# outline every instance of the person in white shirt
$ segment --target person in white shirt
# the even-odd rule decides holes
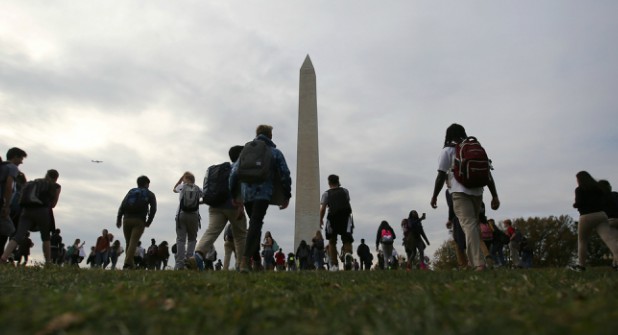
[[[483,187],[470,188],[466,187],[457,181],[452,172],[453,161],[455,157],[455,146],[468,137],[463,126],[457,124],[453,124],[447,128],[443,147],[439,159],[438,173],[435,182],[431,205],[434,209],[437,208],[437,198],[445,182],[452,196],[454,211],[466,236],[466,252],[470,265],[476,270],[484,270],[486,266],[485,259],[482,254],[480,245],[481,241],[480,237],[479,216],[481,209],[483,191]],[[491,208],[496,211],[499,207],[500,203],[493,178],[490,173],[489,182],[487,186],[492,196],[491,204]]]

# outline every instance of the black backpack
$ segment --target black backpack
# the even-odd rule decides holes
[[[203,202],[210,206],[219,206],[225,203],[230,196],[229,183],[229,176],[231,169],[231,164],[227,162],[217,165],[213,165],[208,168],[203,183]]]
[[[270,169],[272,158],[272,148],[265,142],[261,140],[253,140],[253,141],[246,143],[238,158],[238,167],[237,171],[238,179],[242,182],[254,184],[266,181],[270,176]]]
[[[50,182],[45,179],[37,179],[26,182],[22,190],[19,203],[21,207],[29,208],[30,207],[44,207],[49,205],[51,196],[51,187]]]
[[[348,199],[347,194],[343,188],[339,187],[333,188],[328,190],[328,199],[329,215],[347,215],[351,214],[351,207]]]

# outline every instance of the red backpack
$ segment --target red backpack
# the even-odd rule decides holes
[[[464,186],[470,188],[484,187],[489,184],[491,165],[491,160],[488,158],[487,153],[475,137],[468,137],[456,145],[455,150],[455,158],[453,164],[453,173],[456,180]]]

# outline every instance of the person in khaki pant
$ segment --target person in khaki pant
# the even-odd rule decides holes
[[[247,220],[243,208],[242,203],[234,203],[231,195],[221,206],[209,206],[208,212],[209,214],[209,223],[207,228],[200,239],[195,249],[195,254],[187,260],[187,267],[191,269],[204,270],[204,260],[214,247],[214,243],[229,222],[235,251],[235,259],[237,267],[240,263],[240,257],[244,254],[247,232]],[[244,146],[232,146],[228,153],[232,163],[236,162]],[[223,268],[227,270],[229,267],[229,258],[226,256]]]
[[[137,190],[133,189],[128,192],[121,204],[118,211],[116,227],[123,229],[126,245],[125,259],[123,269],[133,269],[135,266],[134,257],[130,257],[134,255],[140,239],[146,227],[148,227],[152,224],[157,208],[157,203],[155,194],[149,190],[150,180],[147,176],[141,176],[137,178]],[[134,191],[139,191],[147,200],[143,203],[140,202],[140,206],[132,206],[129,204],[130,194]]]
[[[439,156],[438,173],[435,181],[433,194],[430,203],[433,209],[437,208],[437,198],[445,183],[446,183],[452,196],[453,205],[453,209],[465,234],[466,244],[466,252],[469,263],[476,270],[480,271],[486,269],[486,261],[481,251],[481,243],[479,223],[479,215],[481,211],[483,191],[483,187],[478,187],[470,188],[463,185],[456,179],[452,170],[455,158],[455,149],[456,145],[468,137],[463,126],[457,124],[453,124],[447,128],[444,142],[444,146]],[[490,172],[487,186],[492,195],[491,206],[492,210],[497,210],[500,205],[495,184]]]

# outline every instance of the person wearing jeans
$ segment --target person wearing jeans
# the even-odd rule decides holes
[[[234,205],[239,208],[244,202],[244,207],[249,218],[249,226],[246,239],[244,254],[240,262],[240,268],[241,272],[249,272],[249,260],[259,254],[261,231],[264,223],[263,221],[270,203],[277,205],[282,210],[288,207],[291,196],[291,181],[290,172],[282,152],[276,148],[276,146],[272,140],[272,131],[273,127],[268,125],[259,125],[256,130],[256,136],[253,141],[260,141],[265,142],[270,149],[270,170],[267,178],[261,181],[256,181],[242,180],[239,174],[239,165],[240,159],[233,164],[230,174],[229,181],[230,190],[236,190],[239,184],[242,198],[242,203],[234,199]],[[277,191],[281,192],[282,199],[275,199],[274,195]],[[260,264],[260,258],[252,260],[257,264]],[[236,240],[240,237],[235,236]],[[277,190],[274,186],[278,186]]]

